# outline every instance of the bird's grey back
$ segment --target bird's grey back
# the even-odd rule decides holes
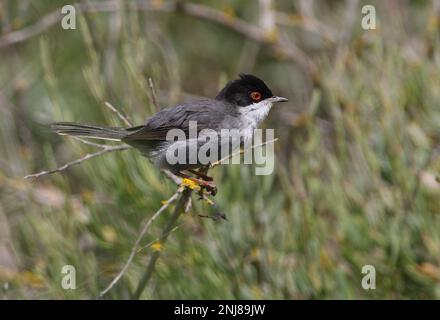
[[[129,129],[130,133],[123,139],[127,142],[138,140],[157,140],[161,141],[166,140],[166,136],[169,130],[174,129],[182,129],[187,136],[189,132],[189,122],[194,120],[197,124],[197,130],[198,132],[204,129],[210,129],[215,130],[236,128],[239,123],[239,113],[235,106],[225,102],[216,100],[207,99],[205,100],[200,100],[163,109],[147,120],[144,125]]]
[[[162,127],[167,127],[180,128],[184,130],[188,127],[189,121],[197,121],[197,125],[201,127],[216,130],[229,127],[230,121],[239,116],[235,106],[225,102],[211,99],[207,99],[205,100],[199,100],[186,104],[182,104],[172,107],[163,109],[147,120],[145,127],[153,130]]]

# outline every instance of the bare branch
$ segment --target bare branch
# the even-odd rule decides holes
[[[95,143],[84,139],[76,136],[67,136],[81,142],[81,143],[85,143],[84,144],[96,147],[103,149],[107,148],[110,146],[103,144]]]
[[[0,37],[0,48],[5,47],[17,43],[22,42],[26,40],[43,32],[51,27],[59,21],[60,21],[62,17],[61,10],[57,9],[47,15],[42,19],[36,23],[28,27],[15,31],[6,34]]]
[[[175,175],[168,170],[164,170],[166,169],[162,170],[163,173],[176,184],[179,185],[182,183],[182,178],[179,177]]]
[[[183,188],[179,188],[168,200],[164,202],[164,203],[158,211],[156,211],[154,215],[149,219],[144,224],[133,246],[130,254],[124,266],[121,270],[107,287],[100,293],[99,297],[103,297],[108,291],[112,289],[115,284],[119,281],[126,272],[135,256],[138,251],[139,245],[149,228],[150,226],[169,205],[177,199],[179,195],[183,190]]]
[[[162,236],[151,241],[144,246],[140,247],[137,251],[137,253],[138,253],[152,246],[153,244],[161,241],[170,234],[175,231],[184,224],[182,222],[182,224],[175,226],[169,233],[165,235],[160,235]]]
[[[127,145],[119,145],[115,146],[107,146],[100,151],[99,151],[95,153],[87,154],[84,156],[76,160],[69,162],[62,166],[55,169],[46,171],[42,171],[38,173],[27,175],[23,178],[27,179],[34,178],[38,178],[45,175],[62,172],[73,166],[80,164],[83,162],[88,160],[102,155],[106,153],[119,151],[123,150],[130,149],[131,147]]]
[[[168,222],[164,228],[161,235],[162,243],[166,242],[168,236],[173,229],[179,217],[184,211],[190,199],[192,191],[191,189],[187,189],[185,188],[175,208],[173,213]],[[145,271],[140,280],[136,290],[131,298],[135,299],[139,299],[142,293],[149,281],[154,271],[156,263],[160,255],[161,250],[156,250],[153,254],[149,262]]]
[[[154,106],[156,111],[160,110],[160,106],[159,105],[157,96],[154,85],[153,80],[150,78],[148,78],[148,82],[151,94],[151,97],[153,105]]]
[[[279,138],[274,138],[276,139],[269,140],[262,143],[256,145],[252,145],[252,146],[246,149],[241,149],[211,164],[211,167],[213,167],[221,164],[227,160],[237,155],[244,153],[245,150],[253,149],[272,143],[276,142],[278,139]]]
[[[131,121],[129,120],[127,116],[126,116],[111,104],[109,102],[105,102],[105,106],[117,115],[128,127],[132,127],[133,125]]]

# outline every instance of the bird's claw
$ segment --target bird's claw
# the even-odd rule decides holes
[[[216,185],[211,181],[206,181],[202,184],[200,184],[201,190],[200,189],[201,196],[202,198],[203,190],[204,190],[211,195],[214,196],[216,195],[218,190],[217,189]]]

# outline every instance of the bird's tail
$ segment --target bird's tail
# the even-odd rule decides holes
[[[61,135],[68,135],[96,139],[107,140],[120,141],[123,137],[127,135],[127,131],[123,128],[111,127],[104,127],[88,125],[81,124],[68,122],[58,122],[50,124],[50,128],[57,133]]]

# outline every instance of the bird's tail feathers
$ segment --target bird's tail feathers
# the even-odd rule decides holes
[[[51,129],[60,135],[67,135],[88,138],[106,140],[119,141],[128,134],[124,128],[94,126],[68,122],[57,122],[51,124],[50,127]]]

